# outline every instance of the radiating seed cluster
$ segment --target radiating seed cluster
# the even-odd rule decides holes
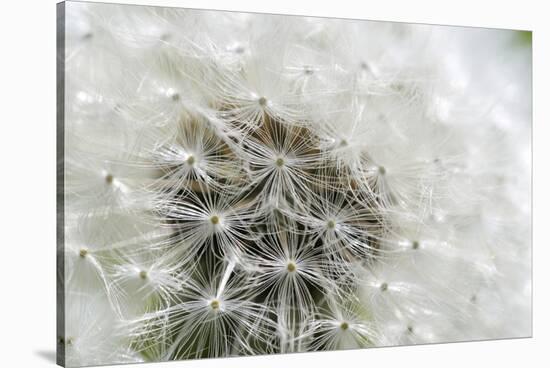
[[[297,352],[526,336],[530,335],[530,48],[516,32],[268,15],[78,3],[66,3],[65,88],[65,335],[59,337],[69,366]]]

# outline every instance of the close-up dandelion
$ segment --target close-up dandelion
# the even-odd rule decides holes
[[[531,336],[531,42],[524,31],[215,11],[68,1],[59,5],[60,58],[63,75],[58,165],[61,232],[58,254],[60,316],[57,340],[59,364],[75,367],[82,366],[334,350],[523,337]]]

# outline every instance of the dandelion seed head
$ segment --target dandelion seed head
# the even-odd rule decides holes
[[[192,10],[134,10],[117,6],[72,4],[66,8],[79,18],[67,33],[67,111],[66,184],[67,294],[91,298],[81,305],[66,303],[78,323],[67,323],[66,341],[69,366],[122,362],[216,357],[355,348],[525,335],[530,333],[529,323],[501,323],[510,315],[529,316],[529,279],[529,226],[522,226],[530,212],[529,99],[509,66],[529,70],[516,54],[506,65],[492,65],[490,55],[510,55],[498,41],[483,30],[426,31],[426,27],[366,22],[350,24],[319,19],[296,19],[236,13],[203,15]],[[504,74],[509,88],[494,100]],[[103,223],[90,229],[85,223],[91,219]]]

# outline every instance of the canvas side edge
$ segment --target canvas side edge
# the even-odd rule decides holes
[[[64,262],[65,224],[64,172],[65,152],[65,116],[64,112],[65,104],[65,2],[56,4],[56,119],[56,164],[57,168],[56,181],[56,268],[56,337],[56,363],[61,366],[65,366],[65,342],[64,340],[65,332],[65,266]]]

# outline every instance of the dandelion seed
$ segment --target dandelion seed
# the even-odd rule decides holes
[[[164,143],[160,146],[156,143],[151,149],[151,154],[156,162],[156,169],[163,170],[163,175],[149,188],[165,193],[168,197],[172,196],[183,187],[189,186],[196,182],[200,182],[202,186],[207,185],[222,191],[231,191],[243,177],[242,167],[234,151],[233,143],[202,117],[190,117],[179,122],[175,127],[168,140],[163,138]],[[159,134],[165,132],[161,130]]]
[[[369,321],[362,320],[360,316],[362,309],[357,299],[344,295],[335,295],[327,298],[326,304],[317,317],[310,322],[309,328],[302,338],[306,340],[309,336],[313,337],[309,347],[314,350],[322,349],[326,350],[345,349],[363,347],[369,346],[379,338],[377,334]]]
[[[151,344],[164,345],[162,359],[177,359],[208,356],[213,357],[228,356],[234,348],[240,350],[244,353],[250,352],[252,340],[267,341],[272,324],[267,317],[265,307],[251,301],[253,295],[242,276],[234,274],[234,265],[210,260],[205,269],[199,270],[195,277],[187,280],[183,292],[187,301],[180,302],[163,310],[161,314],[153,313],[146,315],[135,320],[136,332],[146,338],[148,330],[155,329],[173,332],[173,338],[166,341],[150,341]],[[164,314],[171,317],[168,321],[158,317]],[[144,329],[143,324],[149,326]],[[191,340],[196,343],[190,345]]]
[[[210,302],[210,305],[213,310],[216,310],[220,308],[220,302],[218,300],[214,300]]]
[[[306,227],[305,232],[311,234],[314,240],[321,240],[322,246],[329,257],[339,261],[343,267],[339,267],[340,271],[344,273],[348,272],[346,257],[351,253],[360,258],[375,256],[377,250],[375,244],[382,231],[382,226],[379,222],[379,218],[376,212],[370,207],[356,201],[353,195],[349,196],[345,187],[333,184],[327,179],[329,174],[321,171],[319,182],[323,184],[316,188],[318,193],[309,196],[307,204],[291,210],[282,210],[285,215]]]
[[[93,37],[93,33],[89,32],[87,33],[82,36],[82,40],[87,41],[92,39]]]
[[[189,166],[193,166],[195,163],[195,157],[193,155],[189,155],[186,161]]]
[[[296,271],[296,264],[293,262],[289,262],[287,266],[287,268],[288,272],[292,272]]]
[[[248,262],[261,271],[254,276],[254,282],[260,290],[268,290],[266,300],[284,315],[284,320],[291,325],[286,327],[293,330],[298,327],[292,324],[294,312],[304,316],[316,309],[312,293],[312,289],[324,290],[326,286],[330,285],[323,273],[323,258],[319,250],[307,243],[308,239],[297,232],[296,226],[291,223],[284,225],[276,225],[267,229],[267,234],[263,238],[260,248],[247,255]]]
[[[254,218],[254,203],[239,195],[228,193],[218,193],[208,190],[203,185],[198,184],[199,191],[186,190],[179,196],[172,199],[159,199],[159,214],[171,220],[164,226],[178,231],[177,235],[173,237],[172,241],[180,245],[181,256],[185,260],[189,260],[206,252],[211,252],[221,255],[236,255],[246,248],[245,242],[254,238],[247,231]]]
[[[255,188],[261,186],[265,187],[260,195],[266,206],[269,202],[279,204],[288,201],[284,198],[290,196],[296,201],[300,201],[304,194],[310,191],[309,184],[314,181],[312,172],[318,164],[318,156],[311,138],[305,138],[301,135],[309,132],[299,127],[287,126],[282,122],[268,121],[263,128],[255,132],[255,136],[245,141],[244,153],[250,165],[250,175],[252,179],[251,185]]]
[[[105,180],[107,184],[112,184],[114,179],[113,175],[109,174],[107,176],[106,174]]]

